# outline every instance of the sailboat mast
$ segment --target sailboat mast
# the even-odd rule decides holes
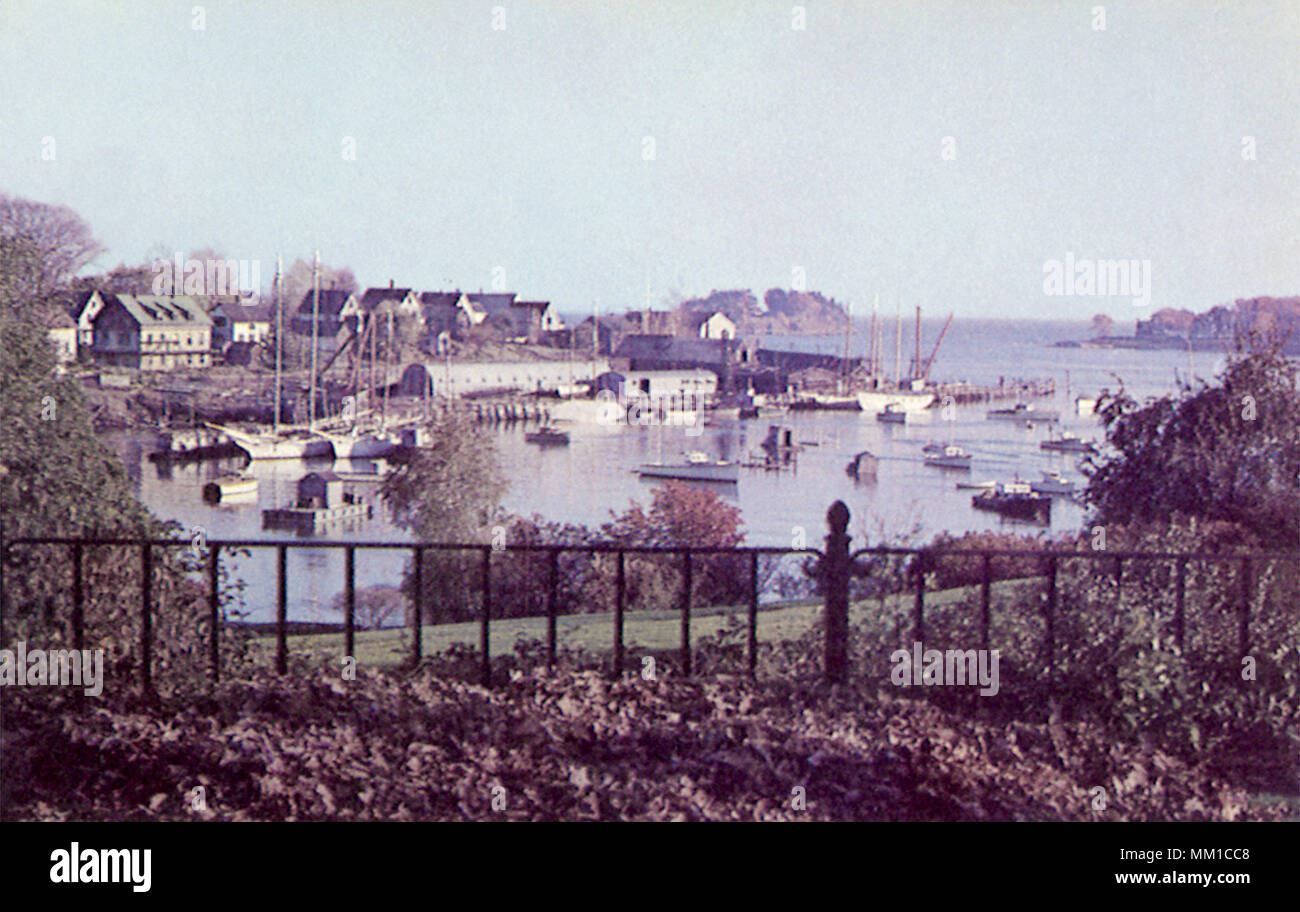
[[[916,309],[915,340],[914,359],[913,365],[912,376],[913,379],[919,378],[920,374],[921,316],[921,307],[917,304]]]
[[[318,360],[319,322],[319,250],[314,254],[313,267],[313,297],[312,320],[312,347],[310,363],[308,428],[314,430],[316,407],[316,375]]]
[[[877,292],[874,297],[868,351],[868,357],[871,376],[876,377],[879,373],[879,360],[877,319],[879,304],[879,296]]]
[[[902,324],[901,295],[898,301],[897,315],[896,354],[896,386],[901,387],[901,355],[902,333]]]

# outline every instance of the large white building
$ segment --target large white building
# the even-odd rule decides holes
[[[534,392],[540,391],[570,393],[575,385],[584,381],[589,382],[610,369],[609,359],[586,359],[578,361],[474,362],[431,362],[409,366],[402,374],[400,388],[403,395],[418,396],[428,392],[434,395],[457,397],[472,393],[501,391]]]

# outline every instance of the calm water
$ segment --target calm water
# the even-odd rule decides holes
[[[1052,433],[1045,425],[1031,429],[986,419],[987,404],[956,408],[953,422],[932,411],[907,426],[884,425],[859,412],[806,412],[747,422],[719,420],[696,437],[673,427],[572,427],[570,447],[541,449],[523,442],[524,427],[484,431],[493,437],[511,485],[504,504],[511,511],[597,526],[635,500],[647,503],[652,487],[631,471],[641,462],[673,458],[685,450],[706,450],[722,458],[741,459],[758,450],[771,422],[792,427],[796,440],[807,444],[788,473],[743,469],[739,485],[715,487],[722,497],[740,508],[749,544],[787,546],[800,531],[816,546],[825,533],[825,511],[833,500],[844,499],[853,515],[850,531],[859,545],[919,529],[919,541],[940,532],[1011,528],[1034,533],[1043,527],[1014,523],[971,508],[971,491],[955,490],[957,480],[1035,480],[1048,468],[1080,481],[1074,456],[1042,452],[1037,445]],[[1165,394],[1190,368],[1187,352],[1143,352],[1051,348],[1054,340],[1087,337],[1087,326],[1079,323],[957,321],[949,329],[932,376],[995,384],[999,378],[1057,378],[1056,400],[1039,399],[1036,404],[1062,412],[1062,427],[1088,439],[1100,433],[1095,417],[1075,417],[1071,397],[1118,386],[1117,375],[1139,396]],[[261,509],[290,504],[297,480],[311,468],[301,463],[256,463],[249,469],[261,482],[256,500],[213,507],[202,500],[202,484],[240,464],[207,463],[164,469],[146,460],[150,437],[114,437],[145,503],[157,515],[217,538],[280,539],[285,533],[261,530]],[[305,620],[336,620],[328,605],[342,589],[343,553],[326,549],[293,549],[289,555],[290,617]],[[256,620],[270,619],[274,612],[274,555],[270,550],[236,562],[238,574],[248,583],[247,605]],[[357,587],[397,580],[407,557],[401,552],[360,551],[357,562]],[[922,465],[921,445],[929,441],[958,443],[974,456],[971,472],[943,470]],[[359,528],[341,528],[329,537],[356,541],[406,539],[377,506],[375,518]],[[768,347],[842,353],[844,337],[766,338]],[[864,449],[880,457],[876,481],[856,484],[844,471],[849,459]],[[1079,529],[1083,510],[1064,498],[1054,499],[1050,531]],[[1209,377],[1223,364],[1221,354],[1193,354],[1194,373]],[[924,321],[922,353],[927,356],[942,323]],[[374,463],[338,463],[336,472],[373,472]],[[865,353],[867,332],[864,325],[850,342],[853,354]],[[903,366],[907,370],[912,329],[905,321]],[[886,335],[886,362],[893,365],[893,320]]]

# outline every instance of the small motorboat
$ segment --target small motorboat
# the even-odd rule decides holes
[[[1017,403],[1014,407],[990,410],[985,415],[990,420],[1008,420],[1027,423],[1042,422],[1055,422],[1059,420],[1059,413],[1052,410],[1037,410],[1033,405],[1024,403]]]
[[[1043,473],[1042,480],[1030,483],[1031,490],[1040,494],[1073,495],[1077,488],[1074,482],[1063,477],[1059,471],[1051,470]]]
[[[995,487],[998,482],[991,480],[986,481],[972,482],[957,482],[955,486],[957,490],[980,490],[991,489]]]
[[[942,468],[970,470],[972,457],[959,446],[953,445],[945,445],[941,453],[926,456],[924,463],[929,466]]]
[[[875,417],[877,422],[895,424],[906,424],[909,412],[901,403],[893,402],[886,404],[883,410],[877,413]]]
[[[687,452],[685,461],[680,463],[665,463],[659,462],[642,464],[635,470],[639,476],[684,480],[729,483],[738,483],[739,467],[737,463],[724,460],[715,460],[705,452]]]
[[[543,426],[537,430],[524,435],[526,442],[544,446],[567,446],[571,440],[569,434],[549,426]]]
[[[219,477],[205,484],[202,492],[204,500],[214,504],[224,501],[243,500],[256,498],[259,488],[258,478],[243,474],[231,474]]]
[[[1050,521],[1051,497],[1047,495],[1033,492],[1029,484],[1021,482],[1011,482],[998,484],[973,496],[971,505],[977,509],[987,510],[1015,518],[1045,523]]]
[[[1092,442],[1082,440],[1069,431],[1065,431],[1059,438],[1049,439],[1040,443],[1040,449],[1050,451],[1072,453],[1095,453],[1095,446]]]

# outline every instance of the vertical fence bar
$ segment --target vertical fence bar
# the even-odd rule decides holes
[[[617,677],[621,676],[624,665],[624,619],[625,597],[625,552],[620,548],[618,555],[616,581],[616,598],[614,624],[615,628],[613,676]]]
[[[490,617],[492,605],[491,590],[491,548],[483,548],[482,553],[481,573],[482,605],[480,636],[481,664],[481,681],[484,687],[491,686],[490,627]]]
[[[991,583],[992,579],[991,562],[991,555],[983,554],[983,561],[981,587],[981,641],[983,650],[988,651],[990,643],[991,613]]]
[[[1049,693],[1054,685],[1055,629],[1057,602],[1057,582],[1058,560],[1057,555],[1051,555],[1049,559],[1048,576],[1048,597],[1046,606],[1045,629],[1045,660]]]
[[[72,637],[74,649],[81,651],[84,647],[84,588],[83,565],[83,549],[81,544],[75,544],[70,547],[73,566],[73,588]]]
[[[1176,570],[1175,632],[1176,643],[1180,653],[1185,652],[1185,597],[1186,575],[1186,561],[1183,557],[1176,560]]]
[[[826,513],[829,533],[826,537],[826,550],[822,566],[822,579],[825,590],[824,633],[823,648],[824,673],[828,683],[846,683],[848,668],[848,594],[851,565],[849,546],[852,538],[846,532],[851,513],[842,501],[836,500]]]
[[[152,652],[152,602],[153,558],[151,545],[146,542],[141,545],[141,655],[140,680],[143,693],[147,696],[152,688],[151,656]]]
[[[418,667],[422,660],[422,609],[424,589],[423,582],[423,559],[424,549],[418,546],[413,549],[414,564],[413,569],[413,593],[409,621],[411,640],[411,664],[413,668]]]
[[[548,592],[546,605],[547,615],[547,663],[548,669],[553,669],[557,658],[557,630],[559,559],[559,549],[551,549],[549,555]]]
[[[209,643],[209,660],[211,677],[215,684],[220,681],[220,640],[219,561],[220,547],[212,544],[209,548],[208,561],[208,595],[210,628]]]
[[[748,673],[752,678],[756,673],[757,653],[757,625],[759,594],[759,555],[757,551],[750,551],[750,594],[748,609],[748,638],[747,651]]]
[[[277,674],[287,674],[288,657],[287,634],[287,547],[282,544],[277,546],[277,647],[276,668]]]
[[[681,595],[681,645],[680,650],[682,671],[683,675],[690,676],[692,669],[690,622],[690,613],[692,586],[692,555],[688,550],[684,555],[683,580]]]
[[[1249,626],[1251,615],[1251,604],[1254,593],[1254,585],[1251,558],[1242,558],[1241,569],[1242,602],[1240,614],[1238,643],[1239,649],[1239,658],[1244,660],[1249,652]]]
[[[915,558],[915,573],[916,577],[913,619],[913,634],[914,642],[924,643],[924,598],[925,586],[924,571],[922,565],[922,555],[917,554]]]
[[[344,655],[348,657],[355,657],[355,548],[349,545],[345,550],[345,636]]]

